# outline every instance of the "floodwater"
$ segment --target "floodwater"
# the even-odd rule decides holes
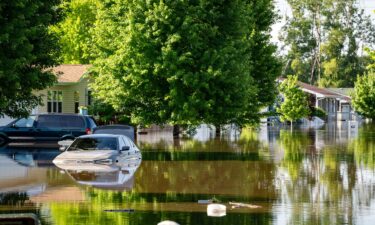
[[[139,135],[137,145],[142,151],[142,161],[118,166],[100,166],[93,168],[64,169],[55,167],[51,160],[60,152],[56,149],[8,147],[0,150],[0,214],[34,213],[39,218],[42,224],[70,225],[75,224],[111,224],[152,225],[164,220],[172,220],[182,225],[290,224],[375,224],[375,125],[363,125],[356,129],[344,123],[326,125],[319,128],[283,128],[262,126],[258,129],[228,130],[223,133],[221,139],[214,139],[214,131],[202,126],[194,136],[173,140],[170,132],[150,132],[145,135]],[[207,205],[198,200],[210,200],[227,206],[226,215],[219,217],[207,216]],[[257,207],[231,207],[230,202],[246,203]]]

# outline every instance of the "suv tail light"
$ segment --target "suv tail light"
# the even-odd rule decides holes
[[[86,134],[92,134],[92,132],[90,128],[86,128]]]

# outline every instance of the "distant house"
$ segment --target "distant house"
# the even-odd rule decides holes
[[[88,106],[92,104],[91,92],[88,87],[88,79],[86,75],[88,74],[88,70],[91,65],[62,65],[52,68],[53,73],[58,76],[58,82],[53,86],[41,91],[34,94],[42,96],[43,101],[43,105],[38,106],[32,110],[31,114],[44,113],[79,113],[79,106]],[[0,126],[6,125],[15,119],[9,117],[5,115],[5,117],[0,117]]]
[[[358,116],[354,111],[353,107],[351,105],[351,94],[354,90],[354,88],[326,88],[326,89],[339,95],[342,96],[343,96],[343,98],[341,97],[339,99],[339,106],[337,114],[337,119],[340,120],[352,120],[357,119],[353,117],[358,117]]]
[[[53,86],[37,93],[37,94],[42,96],[43,101],[43,105],[38,107],[32,111],[34,113],[79,113],[79,106],[89,106],[92,101],[91,96],[91,92],[88,88],[88,78],[84,75],[87,75],[90,65],[61,65],[56,67],[51,70],[58,76],[58,82]]]
[[[355,116],[354,111],[351,105],[351,101],[350,92],[355,89],[351,88],[322,88],[298,81],[298,84],[302,91],[303,91],[309,95],[309,99],[310,105],[323,109],[327,114],[329,120],[336,120],[341,121],[354,119],[353,117]],[[285,78],[278,78],[278,82],[282,82]]]

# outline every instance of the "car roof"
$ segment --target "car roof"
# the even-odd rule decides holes
[[[87,135],[83,135],[78,137],[79,138],[88,138],[103,137],[116,137],[114,138],[124,137],[124,135],[120,135],[108,134],[91,134]]]
[[[44,115],[42,116],[48,115],[46,116],[51,115],[66,116],[73,116],[88,117],[93,117],[90,115],[85,115],[73,113],[41,113],[37,114],[32,114],[29,116],[39,116]]]

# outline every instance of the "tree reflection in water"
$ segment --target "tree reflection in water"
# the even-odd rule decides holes
[[[356,223],[356,213],[360,212],[362,207],[370,207],[370,202],[374,196],[375,185],[374,172],[374,159],[375,143],[374,134],[365,127],[359,131],[359,135],[354,139],[338,142],[332,145],[326,145],[321,149],[316,149],[316,135],[309,135],[305,132],[299,132],[293,133],[286,131],[281,131],[279,140],[281,148],[284,152],[284,156],[281,164],[282,166],[278,172],[278,187],[281,191],[280,198],[280,205],[277,205],[276,213],[281,211],[289,215],[288,223],[293,224],[351,224]]]
[[[374,125],[361,127],[357,136],[351,139],[346,129],[329,126],[322,129],[296,129],[292,132],[288,129],[271,128],[267,131],[255,129],[244,129],[239,137],[232,139],[228,138],[200,140],[188,138],[181,138],[179,145],[174,145],[172,140],[163,139],[139,142],[143,156],[143,161],[135,173],[133,188],[119,191],[105,190],[83,185],[78,186],[86,198],[80,201],[44,202],[38,204],[43,209],[44,217],[48,217],[52,224],[156,224],[163,220],[172,220],[186,225],[236,224],[372,224],[372,220],[366,220],[375,210],[372,204],[375,198],[375,152],[375,138]],[[253,210],[228,208],[227,216],[220,218],[209,218],[206,213],[206,205],[198,204],[198,200],[214,199],[224,204],[233,201],[259,205],[263,208]],[[47,170],[47,189],[64,186],[76,186],[67,173],[63,174],[52,168]],[[134,212],[105,212],[106,209],[134,209]],[[13,203],[22,202],[22,194]]]

